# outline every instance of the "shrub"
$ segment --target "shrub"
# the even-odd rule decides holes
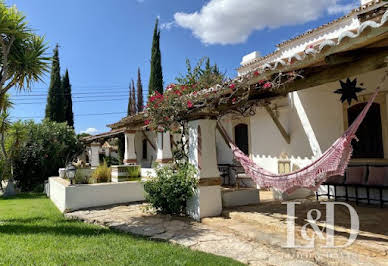
[[[189,164],[185,164],[177,168],[174,166],[166,166],[158,168],[156,171],[157,176],[145,182],[144,186],[146,193],[146,198],[157,211],[164,214],[169,214],[176,215],[185,214],[187,200],[193,196],[194,190],[197,186],[197,179],[195,178],[196,172],[195,167]]]
[[[83,174],[79,171],[77,169],[75,177],[75,184],[89,184],[90,182],[90,177]]]
[[[128,174],[129,178],[139,178],[141,175],[141,166],[139,165],[136,165],[132,166],[128,166]]]
[[[59,123],[45,120],[41,123],[36,123],[32,121],[18,122],[14,123],[11,127],[9,135],[7,138],[7,145],[9,149],[15,141],[12,132],[14,127],[21,127],[25,130],[23,143],[19,144],[20,148],[13,153],[14,178],[17,182],[18,187],[23,191],[32,191],[38,185],[42,184],[51,176],[57,176],[59,168],[63,167],[82,151],[83,147],[72,128],[65,123]]]
[[[104,163],[96,168],[96,170],[92,173],[92,177],[95,182],[98,183],[103,183],[110,182],[111,180],[111,169],[107,164],[105,160]]]
[[[105,160],[108,166],[109,167],[113,165],[120,165],[119,160],[117,158],[110,156],[106,157],[105,156]]]

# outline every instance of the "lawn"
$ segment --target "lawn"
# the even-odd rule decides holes
[[[81,222],[65,220],[63,216],[44,195],[23,194],[11,199],[0,199],[0,265],[107,265],[232,265],[241,265],[230,259],[195,251],[168,243],[156,242],[92,225],[86,224]]]

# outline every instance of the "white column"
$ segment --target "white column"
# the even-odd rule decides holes
[[[100,143],[94,142],[92,144],[91,142],[91,147],[90,152],[91,150],[90,157],[90,161],[91,167],[98,167],[100,164],[99,157]]]
[[[195,219],[198,220],[205,217],[218,216],[222,213],[221,187],[221,179],[217,164],[216,147],[216,120],[203,119],[203,120],[189,121],[189,162],[197,168],[198,172],[199,186],[191,200],[189,200],[187,207],[188,214]]]
[[[127,165],[133,164],[137,164],[137,158],[135,150],[135,137],[136,131],[131,131],[127,130],[129,131],[125,131],[125,145],[124,160],[124,164]]]
[[[163,133],[159,132],[157,134],[157,155],[156,162],[160,164],[164,164],[173,162],[172,156],[171,145],[170,133],[168,132]]]

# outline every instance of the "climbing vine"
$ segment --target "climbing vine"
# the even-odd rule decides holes
[[[298,72],[280,73],[274,75],[269,79],[259,80],[256,84],[252,84],[252,80],[258,78],[261,74],[258,70],[251,73],[233,80],[223,81],[209,88],[194,78],[185,79],[183,84],[170,84],[163,94],[156,92],[150,97],[146,108],[146,118],[145,123],[151,130],[179,132],[182,125],[182,121],[187,121],[190,116],[202,109],[208,108],[208,111],[217,112],[217,107],[224,105],[229,107],[226,111],[232,111],[245,103],[249,106],[255,104],[248,102],[250,94],[253,90],[260,91],[275,91],[279,92],[284,85],[294,80],[302,77]]]

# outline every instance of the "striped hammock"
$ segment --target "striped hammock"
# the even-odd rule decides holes
[[[344,133],[320,158],[304,168],[294,172],[286,174],[275,174],[268,171],[259,166],[243,153],[230,138],[226,132],[225,128],[218,122],[218,127],[224,137],[229,144],[233,152],[235,159],[240,162],[245,171],[260,188],[274,188],[281,192],[285,192],[290,193],[299,188],[307,188],[311,190],[316,191],[322,183],[326,181],[329,177],[339,175],[343,176],[352,155],[353,149],[351,143],[353,139],[356,139],[355,133],[364,119],[378,93],[379,89],[378,87],[373,95],[372,95],[367,104],[349,128]]]

